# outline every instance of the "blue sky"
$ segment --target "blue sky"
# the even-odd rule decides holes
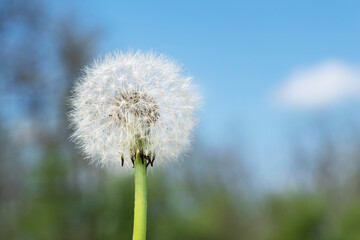
[[[307,135],[307,127],[320,119],[330,120],[341,130],[341,126],[358,115],[355,109],[360,107],[355,91],[350,93],[345,89],[357,89],[356,81],[360,81],[358,71],[360,64],[360,1],[181,1],[54,1],[51,7],[55,14],[74,16],[84,28],[98,29],[101,34],[98,55],[117,49],[122,50],[132,49],[153,50],[166,54],[178,60],[187,72],[191,73],[204,94],[204,105],[200,114],[201,122],[198,131],[199,138],[209,146],[225,147],[229,144],[243,144],[257,172],[266,180],[274,177],[268,173],[288,165],[288,154],[285,149],[290,148],[289,136]],[[297,80],[300,84],[294,86],[312,87],[311,81],[327,74],[332,65],[325,65],[330,61],[336,62],[339,67],[339,79],[335,79],[335,91],[349,75],[354,81],[346,86],[343,94],[331,93],[334,97],[319,107],[305,106],[289,106],[285,108],[272,101],[277,92],[286,90],[286,83]],[[324,77],[323,84],[314,92],[315,96],[326,94],[328,78]],[[301,85],[301,81],[314,72],[318,74],[308,80],[310,85]]]

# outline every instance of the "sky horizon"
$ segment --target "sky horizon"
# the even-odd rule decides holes
[[[100,56],[112,51],[129,49],[147,51],[151,50],[168,55],[182,64],[184,71],[191,74],[204,96],[204,105],[200,113],[200,124],[196,134],[206,145],[222,148],[237,144],[244,145],[250,160],[249,166],[257,169],[258,177],[269,184],[278,184],[279,180],[284,181],[288,178],[284,170],[292,167],[289,161],[292,146],[298,141],[308,143],[322,133],[311,132],[318,125],[327,127],[337,135],[335,140],[342,139],[344,132],[352,122],[360,119],[360,114],[353,110],[360,107],[360,33],[359,29],[360,17],[360,2],[352,1],[330,1],[324,2],[302,1],[295,2],[277,1],[268,2],[254,1],[250,2],[240,1],[123,1],[119,2],[105,1],[55,1],[49,4],[52,14],[75,16],[82,28],[99,30],[99,48],[96,54]]]

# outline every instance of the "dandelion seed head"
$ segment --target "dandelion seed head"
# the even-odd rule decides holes
[[[152,52],[145,53],[137,52],[119,52],[107,55],[102,59],[98,59],[91,65],[85,68],[83,74],[76,83],[70,101],[71,109],[69,113],[70,125],[74,131],[71,137],[91,163],[104,167],[122,165],[126,168],[132,168],[132,158],[137,154],[141,153],[150,160],[155,159],[154,167],[175,159],[190,147],[192,132],[197,120],[195,115],[200,99],[191,81],[191,76],[185,75],[177,64],[172,60],[163,55],[158,55]]]

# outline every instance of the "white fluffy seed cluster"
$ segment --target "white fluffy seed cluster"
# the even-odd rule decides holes
[[[163,55],[157,55],[151,52],[143,53],[139,52],[120,52],[109,54],[102,59],[95,61],[92,65],[85,68],[83,76],[79,78],[74,88],[70,103],[72,109],[69,114],[70,125],[74,130],[72,138],[85,155],[92,163],[104,167],[124,165],[127,169],[133,166],[131,159],[140,152],[151,159],[155,158],[154,167],[177,158],[181,152],[186,151],[190,146],[192,131],[196,123],[195,113],[200,99],[192,84],[190,76],[185,76],[175,62]]]

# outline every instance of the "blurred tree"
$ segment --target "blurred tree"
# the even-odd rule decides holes
[[[307,196],[297,195],[287,198],[275,198],[271,200],[268,206],[268,212],[270,227],[269,239],[278,240],[315,240],[328,239],[327,236],[329,229],[326,228],[325,205],[322,201],[315,196]]]
[[[33,190],[36,195],[33,180],[37,178],[27,175],[39,166],[39,171],[46,173],[47,168],[41,165],[42,150],[47,153],[50,145],[53,152],[63,148],[67,154],[71,148],[67,145],[67,127],[65,122],[64,97],[67,93],[73,80],[78,73],[80,66],[88,62],[96,45],[95,34],[79,30],[75,22],[65,25],[63,20],[51,18],[45,1],[7,0],[0,2],[0,42],[2,46],[0,53],[0,124],[0,222],[4,223],[0,229],[0,233],[9,234],[12,228],[10,224],[14,224],[20,201],[30,196],[24,194],[25,190]],[[75,162],[67,157],[60,157],[56,159],[59,165],[49,157],[49,164],[55,164],[52,174],[66,176],[66,174],[59,172],[64,161]],[[43,196],[44,202],[51,201],[50,196],[59,200],[56,192],[48,192],[49,195]],[[53,179],[43,179],[44,183],[51,184]],[[36,221],[29,220],[31,224],[36,224]],[[40,204],[39,209],[47,204]],[[49,214],[45,208],[41,210]],[[50,224],[46,218],[44,223]],[[68,169],[74,170],[66,165]]]

